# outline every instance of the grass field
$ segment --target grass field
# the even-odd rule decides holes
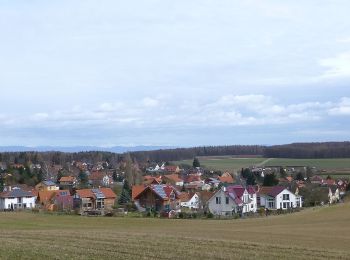
[[[61,216],[27,213],[0,213],[0,259],[7,259],[350,259],[350,227],[348,223],[350,218],[350,203],[336,206],[314,209],[310,209],[294,214],[264,218],[237,220],[178,220],[158,219]]]
[[[305,166],[316,167],[319,169],[331,170],[332,169],[348,169],[350,173],[350,159],[346,158],[347,159],[295,159],[273,158],[238,158],[225,156],[221,157],[215,156],[217,157],[199,157],[201,165],[214,170],[229,171],[236,171],[244,167],[255,166],[260,166],[264,165],[271,166]],[[175,163],[179,163],[192,164],[192,160],[184,160]]]

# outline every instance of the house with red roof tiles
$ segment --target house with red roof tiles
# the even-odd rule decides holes
[[[162,176],[162,181],[165,183],[170,184],[176,186],[183,186],[184,182],[183,179],[180,178],[179,174],[175,173],[174,174],[170,174]]]
[[[113,180],[112,175],[108,174],[104,172],[98,171],[94,171],[88,176],[89,182],[89,184],[93,187],[99,188],[100,187],[109,187],[114,183]]]
[[[59,179],[59,185],[61,188],[62,189],[72,189],[70,188],[76,187],[78,182],[76,177],[72,176],[64,176]]]
[[[74,197],[74,208],[78,209],[82,212],[93,211],[95,210],[100,211],[106,211],[104,210],[111,211],[115,203],[117,197],[113,190],[109,188],[99,188],[97,189],[85,189],[77,190],[73,197]]]
[[[244,214],[250,212],[257,212],[257,195],[255,190],[251,185],[246,188],[241,185],[232,185],[226,187],[224,186],[213,194],[213,196],[209,199],[208,204],[208,208],[211,213],[215,215],[225,216],[229,216],[237,213],[240,214]]]
[[[69,190],[46,190],[44,191],[39,191],[38,196],[38,201],[40,206],[45,209],[50,211],[65,210],[69,210],[73,209],[73,198],[71,195]]]
[[[285,187],[281,186],[274,186],[268,187],[264,186],[259,188],[258,193],[258,205],[259,207],[263,207],[267,209],[275,210],[280,209],[284,210],[294,208],[298,208],[302,207],[302,197],[298,195],[293,193]]]
[[[181,207],[187,208],[193,210],[198,210],[200,205],[200,199],[198,194],[197,193],[185,192],[181,192],[180,195]]]
[[[147,211],[164,212],[177,211],[177,212],[181,211],[180,204],[180,194],[174,187],[170,185],[163,184],[161,185],[143,185],[133,186],[132,191],[132,197],[133,201],[137,207],[141,211]]]

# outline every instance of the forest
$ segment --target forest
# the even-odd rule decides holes
[[[284,145],[269,146],[249,145],[208,146],[188,148],[167,149],[150,151],[140,151],[121,154],[97,151],[81,152],[77,153],[53,152],[4,152],[0,153],[0,162],[8,164],[26,164],[28,163],[39,164],[44,162],[48,164],[59,165],[64,165],[76,161],[80,161],[94,164],[98,162],[106,161],[112,165],[116,165],[124,160],[125,157],[128,153],[134,162],[142,163],[153,162],[162,162],[175,161],[189,159],[200,156],[223,156],[227,155],[238,156],[259,156],[269,158],[350,158],[350,142],[325,142],[321,143],[296,143]]]

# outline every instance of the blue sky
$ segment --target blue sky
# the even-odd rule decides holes
[[[350,123],[350,32],[349,1],[334,0],[314,1],[215,0],[141,1],[0,1],[0,87],[1,93],[0,127],[1,145],[54,146],[94,145],[101,146],[126,145],[169,145],[178,146],[236,144],[275,144],[305,141],[349,141]]]

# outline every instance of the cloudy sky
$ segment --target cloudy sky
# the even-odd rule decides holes
[[[166,0],[54,1],[0,0],[0,82],[1,98],[0,121],[0,145],[55,146],[93,145],[100,146],[127,145],[165,145],[178,146],[236,144],[275,144],[305,141],[342,141],[350,139],[350,2],[346,0],[275,1],[271,0],[184,0],[170,1]]]

